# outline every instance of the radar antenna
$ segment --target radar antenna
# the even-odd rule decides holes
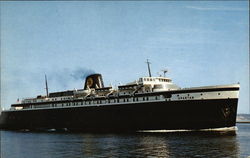
[[[147,58],[146,64],[147,62],[148,69],[149,77],[151,77],[150,64],[151,64]]]
[[[160,71],[163,71],[164,75],[165,78],[166,76],[165,75],[168,71],[168,69],[164,69]]]

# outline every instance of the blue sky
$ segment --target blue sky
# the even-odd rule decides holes
[[[102,74],[106,85],[113,84],[126,83],[147,75],[146,58],[151,60],[152,74],[156,76],[159,71],[165,68],[169,69],[168,76],[172,78],[175,83],[182,87],[228,84],[240,82],[241,86],[238,113],[249,113],[249,18],[248,1],[183,1],[179,2],[173,1],[93,1],[67,1],[37,2],[33,1],[23,2],[1,2],[1,105],[7,109],[18,98],[33,97],[39,94],[45,94],[44,74],[48,75],[49,91],[55,91],[78,88],[82,88],[84,83],[82,77],[87,74],[97,72]]]

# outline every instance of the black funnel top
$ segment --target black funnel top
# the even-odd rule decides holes
[[[84,89],[87,89],[87,87],[92,88],[102,88],[104,87],[103,78],[102,80],[102,75],[100,74],[93,74],[91,75],[90,75],[86,77]]]

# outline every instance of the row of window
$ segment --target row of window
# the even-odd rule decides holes
[[[140,82],[145,81],[154,81],[157,79],[154,78],[142,78],[144,79],[140,78],[139,80]],[[162,82],[170,82],[171,80],[170,79],[166,79],[158,78],[159,81]]]
[[[170,80],[168,79],[159,79],[160,82],[170,82]]]
[[[128,86],[126,87],[119,87],[119,90],[134,89],[138,88],[136,87],[138,86]]]
[[[64,97],[66,98],[56,99],[58,98],[54,98],[50,99],[53,101],[60,100],[69,100],[71,98],[69,97]]]
[[[29,100],[26,100],[22,102],[25,103],[30,103],[43,102],[47,100],[31,100],[33,101]],[[71,98],[69,97],[66,97],[62,98],[53,98],[49,101],[53,101],[64,100],[68,100]]]
[[[192,97],[178,97],[178,99],[194,99],[193,95]]]
[[[143,101],[154,100],[159,100],[160,98],[160,96],[154,96],[150,97],[141,97],[131,98],[115,99],[102,100],[86,101],[79,102],[63,103],[57,103],[57,104],[55,103],[51,104],[51,107],[50,104],[30,106],[31,107],[24,107],[27,108],[38,108],[55,107],[59,107],[70,106],[87,105],[103,104],[112,103],[116,103],[133,102]]]

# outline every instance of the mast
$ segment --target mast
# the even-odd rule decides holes
[[[47,98],[49,96],[48,93],[48,87],[46,73],[45,76],[45,83],[46,87],[45,90],[46,88],[46,92]]]
[[[151,64],[147,58],[147,63],[146,61],[148,68],[149,77],[151,77],[150,64]]]

